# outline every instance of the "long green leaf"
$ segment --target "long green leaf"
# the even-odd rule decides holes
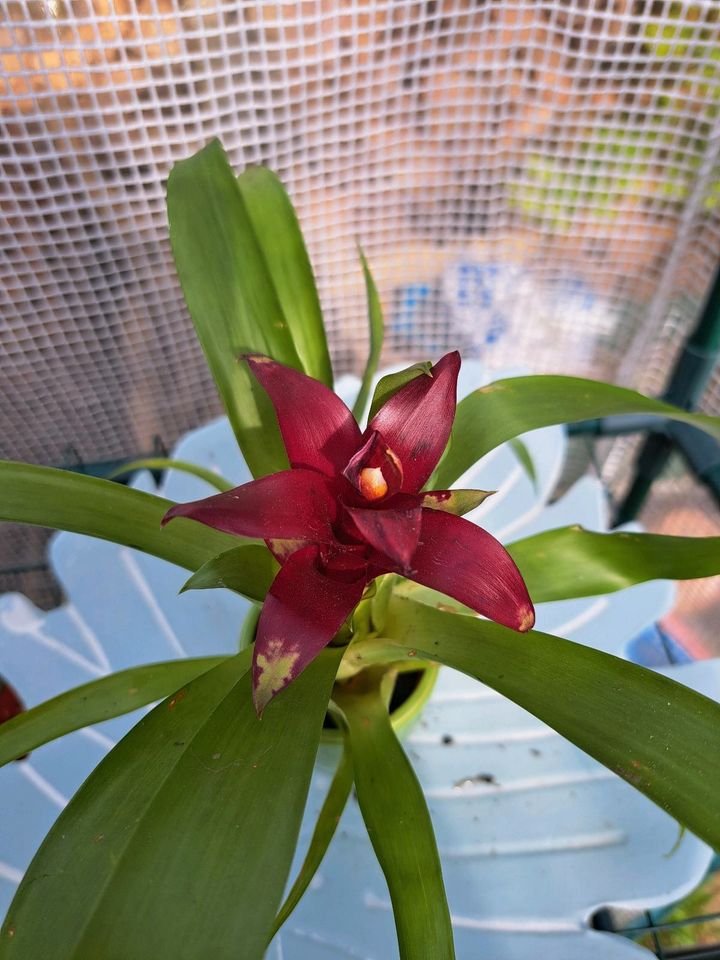
[[[389,602],[385,630],[406,655],[436,660],[473,676],[525,708],[637,788],[694,833],[716,848],[720,848],[720,819],[717,815],[717,799],[720,794],[720,766],[716,760],[720,741],[720,705],[669,678],[597,650],[539,632],[521,635],[498,624],[468,616],[447,613],[396,594]]]
[[[275,173],[264,167],[249,167],[238,178],[238,185],[258,243],[298,355],[306,373],[332,387],[333,377],[322,314],[312,269],[296,214],[283,185]]]
[[[575,525],[544,532],[513,543],[507,548],[523,574],[532,598],[536,603],[609,593],[649,580],[658,579],[682,580],[720,575],[720,537],[694,538],[625,532],[607,534],[592,532]]]
[[[369,670],[357,675],[347,685],[345,694],[336,689],[334,697],[347,719],[358,802],[374,849],[386,878],[393,907],[401,960],[451,960],[455,957],[452,929],[433,829],[423,794],[414,772],[393,730],[380,689],[382,671]]]
[[[384,323],[381,302],[375,282],[363,251],[359,251],[365,282],[368,311],[369,337],[369,353],[360,389],[353,408],[353,414],[358,422],[361,420],[368,400],[373,378],[376,374],[382,350],[384,337]]]
[[[317,659],[258,719],[253,708],[247,656],[233,657],[189,684],[143,719],[94,771],[57,821],[30,866],[9,911],[0,943],[0,958],[16,960],[95,960],[100,957],[127,960],[201,960],[230,957],[262,960],[290,868],[330,690],[341,651],[331,651]]]
[[[181,590],[226,588],[246,596],[247,579],[246,566],[251,565],[258,593],[266,594],[279,569],[279,565],[270,552],[262,545],[240,545],[205,562],[186,582]],[[250,557],[251,548],[253,552]]]
[[[437,486],[448,487],[478,460],[500,444],[531,430],[546,426],[620,414],[653,414],[689,423],[720,438],[720,418],[690,413],[628,389],[582,378],[543,375],[513,378],[498,381],[471,393],[459,403],[449,445],[437,471]]]
[[[163,529],[160,525],[162,517],[172,504],[165,499],[104,480],[46,467],[0,460],[0,520],[40,525],[84,534],[138,549],[194,571],[217,555],[238,545],[238,538],[183,518],[176,519]],[[236,590],[242,577],[243,595],[256,602],[264,599],[267,584],[266,571],[257,565],[258,551],[263,555],[264,547],[251,543],[243,545],[248,562],[239,567]]]
[[[124,670],[72,689],[14,717],[0,726],[0,766],[18,758],[46,743],[79,729],[132,711],[169,695],[201,674],[213,668],[227,658],[210,657],[178,660],[149,664]]]
[[[114,479],[141,470],[175,470],[193,475],[209,484],[222,493],[233,488],[233,484],[212,471],[190,462],[168,458],[156,457],[130,461],[108,475],[107,479]]]
[[[537,490],[537,474],[534,462],[530,453],[525,443],[518,437],[514,437],[509,441],[509,445],[512,451],[536,490]]]
[[[345,742],[341,757],[316,823],[306,856],[297,877],[278,914],[270,939],[276,934],[295,909],[320,866],[334,834],[350,793],[353,782],[352,758]]]
[[[237,359],[248,351],[266,354],[297,369],[303,369],[263,249],[266,237],[259,237],[237,179],[219,142],[214,140],[194,156],[174,165],[168,180],[168,210],[171,243],[184,296],[199,339],[245,459],[255,477],[286,468],[287,460],[272,403],[246,366]],[[289,228],[283,221],[273,225],[278,235]]]

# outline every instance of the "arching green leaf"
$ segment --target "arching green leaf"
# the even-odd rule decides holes
[[[625,388],[576,377],[544,375],[512,378],[497,381],[470,394],[459,403],[449,445],[436,473],[436,486],[448,487],[485,454],[502,443],[531,430],[552,425],[621,414],[652,414],[689,423],[720,438],[720,418],[691,413]]]
[[[534,462],[530,453],[525,443],[517,437],[508,441],[510,447],[535,489],[537,489],[537,475]]]
[[[0,726],[0,766],[18,758],[50,741],[87,726],[128,713],[171,694],[196,677],[218,665],[225,657],[207,657],[175,660],[144,665],[121,671],[72,689],[17,715]]]
[[[334,698],[347,720],[358,801],[372,844],[386,878],[392,903],[401,960],[451,960],[455,956],[452,929],[433,829],[423,793],[412,768],[393,730],[381,691],[382,671],[369,670],[355,676],[345,686],[345,693],[336,687]]]
[[[279,912],[271,936],[271,940],[295,909],[320,866],[332,839],[352,788],[353,780],[352,760],[348,746],[344,742],[342,753],[323,805],[320,811],[307,853],[297,877]]]
[[[363,251],[359,251],[365,281],[368,310],[369,338],[369,352],[360,390],[353,407],[353,414],[359,422],[364,414],[372,382],[377,370],[382,350],[384,337],[384,323],[380,298],[371,272]]]
[[[544,532],[509,545],[508,549],[523,575],[532,599],[536,603],[609,593],[652,579],[684,580],[720,575],[720,537],[684,537],[625,532],[595,533],[574,525]]]
[[[242,956],[243,960],[262,960],[291,864],[331,686],[342,650],[324,652],[258,719],[252,702],[249,657],[241,653],[196,679],[153,710],[109,754],[66,807],[31,864],[11,906],[3,928],[1,955],[8,960],[93,960],[100,957],[121,957],[125,960],[205,960],[209,957]]]
[[[182,518],[163,528],[159,524],[172,503],[160,497],[128,488],[118,483],[46,467],[0,460],[0,520],[40,525],[84,534],[138,549],[194,571],[221,553],[241,545],[234,589],[253,601],[263,601],[266,592],[268,552],[264,546],[251,542],[241,543],[241,539]]]
[[[254,581],[254,591],[264,597],[279,569],[279,565],[268,549],[263,544],[245,544],[224,552],[206,562],[186,581],[181,590],[227,588],[246,596],[248,584],[248,567],[252,570]]]
[[[214,472],[198,465],[185,461],[168,458],[157,457],[141,459],[127,462],[117,469],[108,474],[107,479],[115,479],[142,470],[157,471],[174,470],[187,473],[203,480],[221,492],[232,489],[233,484]]]
[[[272,403],[239,357],[250,352],[263,353],[297,369],[303,369],[264,249],[267,238],[258,236],[254,217],[249,212],[245,196],[219,142],[214,140],[192,157],[175,164],[168,179],[167,200],[171,244],[182,289],[198,337],[240,447],[254,476],[261,476],[287,467],[287,460]],[[280,222],[271,226],[279,237],[288,224]]]
[[[448,613],[395,593],[388,604],[385,630],[406,656],[430,658],[467,673],[519,704],[633,785],[711,846],[720,849],[720,822],[716,812],[720,783],[717,749],[720,739],[720,704],[660,674],[583,645],[534,631],[521,635],[498,624],[471,616]]]
[[[247,167],[237,180],[254,232],[304,371],[332,388],[333,377],[322,314],[312,269],[298,220],[285,188],[275,173],[264,166]]]

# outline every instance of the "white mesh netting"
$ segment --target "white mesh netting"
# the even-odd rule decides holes
[[[166,232],[164,185],[170,165],[219,135],[237,167],[262,161],[278,170],[298,207],[318,277],[336,364],[340,369],[359,368],[366,342],[363,288],[354,245],[362,241],[378,278],[389,326],[387,356],[435,354],[449,344],[484,357],[489,364],[607,376],[658,391],[680,335],[696,311],[720,251],[720,31],[717,0],[553,0],[548,2],[324,0],[277,4],[214,0],[4,0],[0,5],[0,111],[3,121],[0,361],[1,455],[52,463],[102,460],[148,450],[157,434],[169,445],[179,433],[218,410],[175,278]]]
[[[147,452],[158,435],[169,448],[179,434],[220,411],[178,289],[167,238],[163,185],[172,164],[219,135],[236,166],[265,162],[280,172],[298,208],[314,261],[337,370],[360,369],[366,349],[365,304],[355,242],[364,245],[380,286],[387,322],[386,359],[435,355],[449,345],[482,357],[491,366],[587,374],[659,392],[683,335],[698,310],[720,254],[720,6],[716,0],[474,0],[306,0],[290,3],[208,0],[0,0],[1,213],[0,304],[0,456],[57,464],[100,461]],[[0,567],[35,567],[44,541],[2,527]],[[627,466],[627,443],[606,461],[605,477],[612,485]],[[704,402],[708,412],[720,412],[717,380]]]

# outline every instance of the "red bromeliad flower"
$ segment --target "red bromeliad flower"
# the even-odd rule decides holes
[[[169,509],[162,522],[183,516],[232,534],[264,539],[281,566],[265,600],[257,628],[253,667],[253,690],[258,713],[331,641],[362,597],[365,587],[378,575],[393,572],[440,591],[493,620],[522,632],[534,625],[534,610],[520,573],[504,547],[487,532],[449,511],[456,509],[452,491],[421,491],[446,447],[455,414],[459,353],[446,354],[431,370],[406,384],[383,405],[363,434],[345,403],[322,383],[266,357],[253,354],[244,358],[274,405],[291,468],[253,481],[227,492]]]

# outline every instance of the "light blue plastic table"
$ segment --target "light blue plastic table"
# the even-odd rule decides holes
[[[671,855],[678,836],[678,825],[637,792],[513,703],[452,670],[443,669],[428,705],[405,744],[426,793],[436,832],[455,930],[459,960],[596,960],[650,956],[645,950],[621,938],[588,929],[588,918],[600,906],[658,907],[681,897],[701,880],[711,860],[711,850],[688,834]],[[248,603],[224,590],[176,594],[187,573],[166,563],[110,544],[63,532],[52,540],[51,561],[69,600],[46,615],[17,593],[0,597],[0,671],[16,686],[29,706],[94,677],[143,662],[234,651]],[[391,960],[397,956],[387,888],[369,843],[356,803],[351,800],[326,858],[310,890],[268,952],[270,960]],[[137,714],[83,730],[33,752],[29,760],[0,768],[0,911],[4,911],[31,856],[59,812],[95,764],[137,719]],[[457,484],[500,491],[469,516],[505,541],[571,522],[602,530],[606,523],[602,487],[592,479],[583,479],[557,504],[545,506],[563,463],[565,442],[563,430],[551,427],[525,436],[538,472],[537,491],[508,447],[492,452]],[[672,585],[658,581],[606,597],[544,604],[538,608],[538,628],[626,657],[634,638],[670,609],[673,597]],[[210,466],[237,483],[250,479],[227,424],[223,419],[184,437],[174,455]],[[322,746],[293,873],[298,867],[331,776],[333,748]],[[668,669],[677,680],[720,699],[720,661],[707,661]],[[188,500],[211,493],[203,481],[171,471],[160,492],[171,499]],[[466,361],[461,374],[460,395],[484,381],[480,365]],[[348,400],[357,388],[357,381],[344,377],[337,389]],[[150,475],[142,475],[135,485],[153,490]]]

